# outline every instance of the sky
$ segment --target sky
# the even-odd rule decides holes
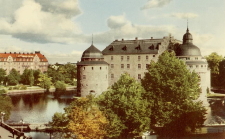
[[[225,56],[225,0],[0,0],[0,53],[9,52],[29,52],[39,51],[46,56],[50,64],[59,63],[66,63],[68,62],[75,63],[80,60],[83,51],[89,47],[92,43],[92,33],[93,35],[93,44],[101,51],[112,42],[117,39],[133,39],[137,36],[139,39],[162,38],[171,34],[176,39],[181,40],[187,29],[187,18],[188,20],[188,28],[193,37],[193,43],[201,49],[202,56],[206,56],[216,51],[219,55]]]

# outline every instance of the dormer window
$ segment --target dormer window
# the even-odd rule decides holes
[[[140,50],[141,50],[141,46],[139,44],[136,48],[135,46],[135,49]]]
[[[147,48],[151,49],[149,50],[154,50],[154,45],[153,44]]]
[[[125,51],[127,50],[127,46],[126,45],[121,49]]]
[[[111,51],[115,50],[114,49],[114,46],[112,46],[108,49]]]

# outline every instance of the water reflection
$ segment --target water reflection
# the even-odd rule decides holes
[[[56,98],[51,94],[31,94],[19,95],[11,96],[14,108],[12,109],[10,118],[9,118],[8,122],[12,123],[18,122],[22,119],[27,123],[47,123],[52,120],[51,119],[55,112],[63,112],[65,107],[69,105],[72,100],[73,96],[74,93],[67,93],[58,98]]]

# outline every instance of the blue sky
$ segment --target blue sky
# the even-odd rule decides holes
[[[116,39],[134,39],[135,37],[147,39],[151,37],[156,38],[161,38],[170,34],[180,41],[186,30],[188,17],[189,23],[189,29],[193,37],[193,41],[201,50],[203,57],[215,51],[221,55],[225,56],[225,0],[190,0],[186,1],[176,0],[46,0],[0,0],[0,52],[29,52],[40,51],[49,59],[49,63],[56,63],[54,62],[65,63],[70,62],[75,63],[80,60],[82,52],[91,45],[92,37],[92,33],[94,37],[94,45],[101,50],[102,50],[113,41]]]

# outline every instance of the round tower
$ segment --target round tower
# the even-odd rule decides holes
[[[89,48],[84,51],[81,58],[81,61],[77,63],[77,89],[78,95],[82,97],[86,96],[90,94],[97,95],[101,94],[102,92],[107,90],[108,86],[108,63],[104,61],[104,59],[101,51],[99,50],[92,44]]]
[[[200,99],[204,102],[202,103],[208,104],[206,97],[207,95],[207,90],[210,90],[210,85],[211,87],[210,80],[210,70],[209,70],[207,61],[201,56],[201,52],[199,48],[193,44],[193,38],[191,34],[190,32],[189,34],[189,30],[188,27],[186,32],[183,36],[183,44],[180,45],[176,51],[176,56],[180,59],[184,61],[185,61],[186,64],[188,69],[192,72],[194,71],[195,72],[199,75],[200,79],[200,85],[202,92],[199,98]]]

